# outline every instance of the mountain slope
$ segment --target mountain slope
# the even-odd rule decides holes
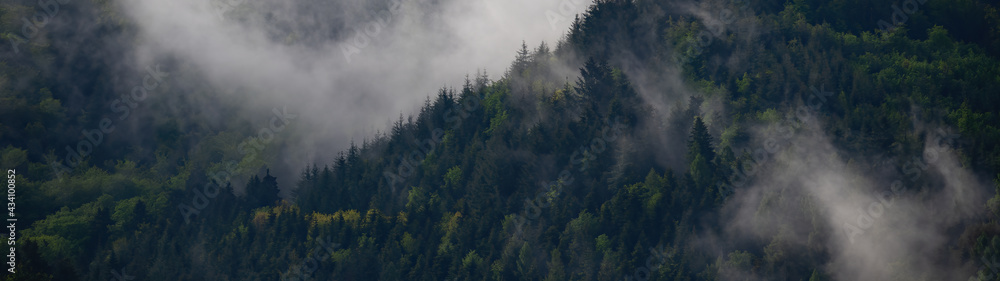
[[[113,87],[96,62],[62,63],[70,49],[34,44],[30,57],[5,57],[3,88],[3,165],[25,171],[18,199],[26,211],[19,250],[20,272],[5,276],[10,280],[106,279],[122,275],[165,280],[333,279],[338,280],[613,280],[964,280],[974,275],[990,281],[991,265],[979,262],[996,254],[1000,147],[1000,96],[1000,64],[995,53],[999,29],[996,4],[963,0],[953,5],[927,0],[903,27],[881,32],[876,21],[891,15],[890,0],[873,3],[790,1],[779,4],[759,2],[596,1],[553,49],[544,43],[531,50],[524,44],[503,76],[474,75],[458,89],[442,88],[413,117],[399,118],[388,131],[338,153],[333,163],[318,163],[303,171],[293,187],[281,186],[271,171],[287,144],[282,137],[251,153],[258,124],[237,120],[205,125],[200,111],[189,117],[157,115],[206,100],[219,103],[222,116],[241,107],[213,98],[174,99],[140,115],[157,125],[139,128],[138,138],[108,135],[106,147],[130,145],[137,148],[97,154],[60,176],[53,167],[64,154],[60,145],[76,143],[100,118],[75,112],[106,111],[102,90],[71,91],[54,89]],[[94,34],[104,51],[128,44],[130,24],[108,21],[94,25],[112,35]],[[206,85],[167,85],[164,92],[211,91]],[[80,8],[68,20],[99,12],[102,1]],[[53,78],[90,69],[98,75],[68,80]],[[308,135],[312,129],[289,125],[289,136]],[[4,18],[16,18],[18,5],[5,5]],[[2,26],[8,39],[17,26]],[[36,69],[37,76],[22,75],[25,68]],[[60,122],[68,113],[78,122]]]

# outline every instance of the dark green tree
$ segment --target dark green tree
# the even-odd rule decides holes
[[[246,200],[250,208],[256,208],[276,204],[279,198],[278,194],[279,190],[275,177],[271,176],[267,168],[266,175],[262,178],[258,178],[257,176],[253,176],[246,186]]]

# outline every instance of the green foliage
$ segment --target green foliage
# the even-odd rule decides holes
[[[81,79],[87,100],[77,104],[72,85],[56,81],[54,57],[83,55],[87,50],[68,51],[36,40],[24,46],[25,58],[0,61],[0,165],[19,168],[23,199],[32,211],[23,221],[25,277],[41,280],[102,279],[111,265],[142,269],[145,279],[274,279],[308,261],[307,255],[329,252],[329,257],[318,261],[314,279],[397,280],[619,280],[646,266],[652,245],[667,245],[672,251],[652,273],[651,280],[719,280],[751,275],[761,279],[828,280],[829,250],[814,246],[797,252],[797,231],[783,226],[768,237],[740,242],[719,253],[705,253],[694,246],[702,233],[717,231],[720,206],[729,200],[719,187],[753,160],[741,149],[752,144],[747,134],[763,124],[799,124],[792,118],[801,105],[809,106],[837,147],[859,154],[889,151],[902,158],[920,153],[924,140],[912,120],[928,120],[956,128],[962,139],[956,145],[964,166],[993,175],[1000,165],[1000,70],[996,8],[984,1],[962,0],[951,6],[931,1],[901,27],[886,34],[869,25],[889,14],[869,14],[891,5],[890,1],[800,0],[777,3],[750,0],[745,7],[727,7],[739,14],[721,29],[698,18],[676,14],[670,3],[642,1],[596,1],[552,51],[544,43],[531,51],[524,42],[506,73],[495,81],[480,73],[458,91],[444,89],[413,118],[396,122],[388,133],[352,146],[322,168],[310,166],[292,186],[284,186],[266,169],[284,145],[280,141],[253,153],[244,153],[256,128],[239,119],[209,126],[199,116],[163,118],[130,134],[150,137],[133,144],[124,137],[110,137],[73,170],[57,179],[51,159],[63,161],[63,146],[80,142],[80,131],[93,129],[110,96],[106,69]],[[229,171],[235,183],[244,179],[246,194],[237,198],[229,182],[199,210],[198,221],[186,223],[177,206],[191,203],[218,171]],[[1000,254],[996,232],[968,226],[970,244],[953,247],[978,257]],[[0,5],[0,31],[7,40],[18,33],[16,21],[31,8],[7,3]],[[757,218],[771,217],[776,207],[809,200],[779,193],[762,194]],[[130,43],[127,21],[101,10],[99,28]],[[401,161],[415,150],[414,143],[441,137],[422,159]],[[676,77],[675,68],[686,86],[680,94],[652,82]],[[337,249],[317,248],[319,236],[343,244]],[[1000,196],[982,206],[1000,217]],[[813,220],[814,210],[805,207],[794,219]],[[812,98],[813,88],[835,91],[819,100]],[[294,191],[294,200],[280,201],[278,190]],[[895,261],[888,271],[908,268],[906,261]],[[578,76],[567,77],[564,65],[579,69]],[[676,105],[659,113],[650,103]],[[227,117],[233,108],[225,106],[216,113]],[[825,232],[809,229],[810,239]],[[226,127],[222,132],[207,131],[207,127]]]
[[[20,167],[24,164],[27,159],[27,151],[12,146],[8,146],[2,150],[4,151],[0,151],[0,163],[4,167],[8,167],[13,168]]]

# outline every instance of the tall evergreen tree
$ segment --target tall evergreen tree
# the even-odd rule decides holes
[[[697,206],[704,207],[715,201],[716,196],[713,185],[715,181],[716,170],[714,165],[715,161],[715,153],[712,144],[712,138],[700,117],[695,117],[692,127],[688,142],[688,156],[689,172],[693,181],[695,198]]]
[[[107,226],[113,223],[113,221],[108,210],[100,206],[96,212],[91,223],[91,241],[93,242],[92,247],[98,247],[106,242],[108,237],[108,230]]]
[[[246,200],[250,208],[256,208],[275,204],[279,198],[278,194],[279,190],[275,177],[271,176],[267,168],[266,175],[262,178],[258,178],[257,176],[253,176],[247,185],[246,192]]]
[[[715,153],[712,145],[713,139],[704,123],[700,117],[696,116],[693,122],[691,131],[688,140],[688,148],[689,150],[687,158],[690,164],[694,161],[696,156],[702,156],[707,162],[711,163],[715,161]]]

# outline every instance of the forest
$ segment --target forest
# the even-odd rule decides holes
[[[321,142],[314,145],[331,159],[289,168],[287,164],[302,140],[325,129],[307,126],[308,115],[281,104],[250,109],[204,80],[211,71],[172,56],[158,64],[123,66],[133,62],[117,55],[146,40],[138,19],[127,17],[115,0],[25,1],[0,2],[0,83],[0,170],[16,170],[16,174],[16,272],[4,271],[4,280],[810,280],[1000,280],[1000,118],[1000,4],[982,0],[810,0],[764,1],[598,0],[588,3],[557,42],[520,42],[503,73],[471,72],[461,85],[444,85],[435,92],[408,93],[426,99],[416,110],[381,117],[391,123],[383,130],[353,139],[345,148]],[[321,44],[314,33],[296,31],[297,36],[272,35],[294,46]],[[273,30],[308,28],[274,19]],[[53,20],[46,25],[31,17],[43,11]],[[359,49],[353,60],[375,55],[373,49]],[[254,109],[255,119],[231,118]],[[336,28],[329,37],[350,32]]]

